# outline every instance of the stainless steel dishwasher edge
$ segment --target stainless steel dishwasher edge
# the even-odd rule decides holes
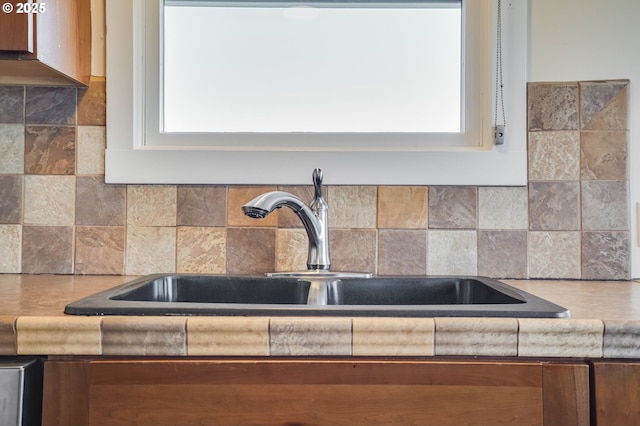
[[[0,357],[0,426],[40,426],[42,415],[43,373],[43,360],[36,357]]]

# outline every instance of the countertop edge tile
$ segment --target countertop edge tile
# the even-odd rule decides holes
[[[269,317],[188,317],[186,321],[187,333],[187,355],[192,356],[269,356]]]
[[[433,318],[352,318],[352,352],[354,356],[435,356],[434,347],[435,323]]]
[[[136,316],[126,317],[113,316],[104,318],[102,324],[102,346],[104,355],[133,355],[156,356],[187,356],[186,339],[186,317],[164,317],[158,316],[140,317]]]
[[[640,358],[640,321],[624,321],[604,320],[604,332],[603,355],[606,358]]]
[[[17,354],[22,355],[101,355],[101,317],[44,317],[22,316],[16,319],[17,343]]]
[[[435,355],[500,356],[518,356],[518,321],[514,318],[435,318]]]
[[[522,318],[517,320],[519,324],[518,343],[518,356],[523,357],[578,357],[603,358],[604,324],[602,320],[576,319],[544,319]]]
[[[336,317],[320,318],[276,317],[271,317],[269,325],[269,354],[273,356],[307,356],[322,355],[335,356],[339,355],[348,356],[352,355],[352,319]]]

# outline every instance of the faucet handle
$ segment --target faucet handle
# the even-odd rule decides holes
[[[312,177],[315,190],[315,198],[316,200],[322,198],[322,186],[323,174],[320,168],[316,168],[313,172]]]

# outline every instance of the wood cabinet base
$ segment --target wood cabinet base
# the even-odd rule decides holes
[[[637,425],[640,421],[640,362],[593,362],[594,399],[596,422],[597,426]]]
[[[52,360],[45,364],[44,425],[74,424],[91,425],[341,425],[391,424],[396,425],[495,425],[586,425],[589,421],[588,365],[581,364],[554,364],[534,362],[509,362],[398,360],[355,360],[351,359],[305,360],[124,359],[96,359],[92,360]]]

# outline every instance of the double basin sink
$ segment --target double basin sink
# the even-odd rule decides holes
[[[483,277],[419,276],[358,278],[342,277],[338,274],[324,277],[281,277],[168,274],[156,274],[143,277],[66,305],[65,313],[76,315],[210,315],[233,316],[362,316],[397,317],[569,317],[569,310],[496,280]]]

